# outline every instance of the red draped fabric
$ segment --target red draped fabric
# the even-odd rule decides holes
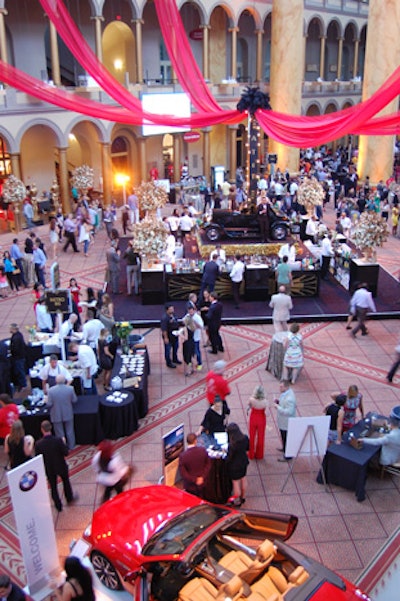
[[[133,125],[140,125],[144,123],[182,127],[188,126],[194,128],[205,127],[211,124],[228,123],[238,123],[243,116],[236,111],[225,111],[221,114],[211,115],[207,113],[193,114],[189,117],[183,118],[132,111],[118,106],[111,106],[92,100],[84,98],[75,93],[66,91],[47,84],[7,64],[0,60],[0,80],[7,84],[43,101],[75,112],[102,119]]]
[[[189,118],[180,118],[169,115],[157,115],[144,112],[140,101],[129,93],[104,67],[99,61],[77,28],[61,0],[39,0],[62,38],[74,56],[97,82],[122,108],[103,104],[48,85],[0,61],[0,78],[6,83],[42,100],[79,113],[123,123],[139,125],[145,122],[149,123],[179,126],[202,127],[219,123],[239,123],[245,116],[236,110],[227,111],[220,108],[212,96],[196,64],[189,45],[175,0],[155,0],[158,16],[173,67],[179,78],[182,86],[190,96],[193,104],[200,112],[194,114]],[[400,113],[373,119],[376,114],[400,93],[400,67],[371,98],[356,106],[327,115],[311,117],[284,114],[273,111],[257,111],[256,116],[261,126],[270,137],[284,144],[301,147],[318,145],[347,134],[383,135],[400,133]],[[167,44],[168,38],[172,36],[172,42]]]
[[[198,111],[219,112],[223,110],[218,104],[211,93],[194,58],[179,11],[176,4],[175,0],[155,0],[154,2],[164,42],[174,70],[182,87],[191,99],[192,102]]]

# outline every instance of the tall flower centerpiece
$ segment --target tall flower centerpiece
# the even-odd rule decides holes
[[[168,201],[168,196],[164,188],[155,184],[153,181],[143,183],[137,188],[136,192],[139,202],[140,210],[146,214],[143,220],[137,223],[132,226],[133,240],[133,248],[140,254],[145,255],[148,265],[151,266],[152,262],[165,251],[168,232],[162,223],[157,217],[156,213],[157,209],[162,207]]]
[[[126,354],[129,352],[129,346],[128,337],[131,332],[133,327],[131,322],[127,321],[119,321],[115,323],[115,330],[118,337],[119,338],[123,353]]]
[[[307,212],[308,217],[312,217],[314,214],[316,206],[322,206],[325,195],[324,189],[315,177],[307,177],[299,186],[297,192],[297,199],[298,203],[304,206]]]
[[[93,188],[94,180],[93,169],[84,163],[83,165],[76,167],[73,171],[72,177],[70,182],[72,187],[76,188],[82,196],[86,196],[90,188]]]
[[[352,237],[352,240],[356,247],[360,249],[363,253],[366,261],[373,261],[376,247],[381,247],[388,237],[388,230],[386,221],[376,213],[373,211],[366,211],[361,214],[359,219],[356,223]]]
[[[27,195],[27,191],[25,186],[23,182],[13,175],[11,174],[4,183],[3,188],[3,197],[6,202],[12,205],[15,218],[15,224],[17,232],[19,232],[21,228],[21,224],[20,221],[21,217],[20,206],[22,202],[23,202]]]

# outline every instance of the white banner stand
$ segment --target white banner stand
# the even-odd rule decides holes
[[[53,591],[48,587],[49,579],[58,579],[61,572],[49,496],[42,455],[40,455],[7,472],[7,477],[21,550],[26,571],[29,594],[35,601],[41,601],[50,595]]]
[[[285,452],[285,456],[294,458],[292,462],[288,462],[289,472],[281,490],[283,492],[290,477],[293,473],[294,466],[299,456],[317,456],[325,489],[329,493],[323,469],[322,462],[327,447],[330,422],[330,416],[313,416],[311,417],[299,417],[289,418],[288,423],[288,428]]]

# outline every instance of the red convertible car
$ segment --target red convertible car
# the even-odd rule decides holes
[[[229,507],[213,505],[176,488],[155,485],[130,490],[102,505],[94,514],[92,523],[85,532],[84,537],[91,546],[90,557],[94,570],[102,583],[113,590],[124,587],[133,592],[135,601],[223,601],[227,600],[268,601],[356,601],[369,598],[346,580],[284,543],[295,531],[298,519],[291,515],[253,511],[242,511]]]

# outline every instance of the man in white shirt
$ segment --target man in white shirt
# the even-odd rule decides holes
[[[292,300],[290,296],[286,293],[286,289],[284,285],[280,286],[277,294],[272,295],[269,305],[273,310],[272,316],[274,328],[275,332],[287,331],[288,327],[287,323],[290,318],[290,311],[293,307]]]
[[[351,335],[354,339],[358,331],[361,329],[362,335],[365,336],[369,333],[365,325],[366,318],[369,311],[376,312],[376,307],[372,297],[372,293],[367,289],[368,287],[367,283],[362,283],[352,296],[350,303],[350,312],[357,317],[357,325],[351,331]]]
[[[53,324],[51,316],[48,312],[45,302],[45,296],[38,299],[35,311],[36,315],[36,321],[38,330],[42,332],[53,332]]]
[[[83,384],[84,394],[97,394],[97,390],[94,378],[98,372],[99,366],[98,367],[96,356],[92,348],[86,344],[80,344],[73,342],[68,347],[69,351],[75,358],[77,367],[83,368]]]
[[[342,229],[343,233],[343,235],[347,238],[349,238],[352,224],[350,217],[347,216],[345,212],[342,212],[340,220],[340,225]]]
[[[289,264],[293,264],[295,262],[296,258],[296,253],[295,244],[294,240],[289,240],[288,243],[283,244],[280,248],[278,254],[279,257],[282,261],[284,256],[288,256],[288,262]]]
[[[82,340],[87,344],[97,353],[98,340],[102,329],[104,328],[104,324],[98,319],[94,317],[93,311],[88,310],[87,315],[87,320],[83,326],[82,331]]]
[[[235,306],[236,309],[239,309],[240,295],[240,286],[242,282],[245,266],[238,253],[234,258],[234,264],[230,273],[230,277],[232,281],[232,287]]]
[[[55,386],[56,382],[56,377],[59,375],[64,376],[66,382],[69,386],[72,383],[73,379],[70,373],[58,359],[57,354],[51,354],[50,357],[49,363],[44,366],[41,370],[39,376],[42,381],[42,387],[44,392],[46,393],[50,387]]]
[[[331,242],[330,236],[326,232],[322,241],[321,246],[321,279],[326,279],[331,259],[334,255],[333,248]]]
[[[179,224],[182,236],[183,238],[186,234],[190,234],[193,227],[193,221],[189,214],[188,209],[184,209],[182,216],[180,217]]]

